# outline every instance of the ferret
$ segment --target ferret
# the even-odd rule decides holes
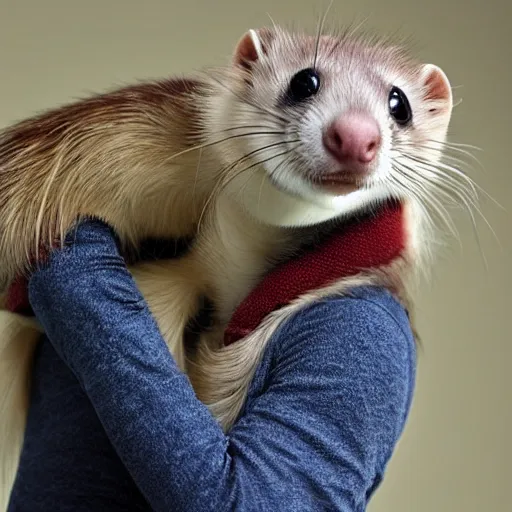
[[[147,238],[194,238],[188,252],[178,259],[139,264],[130,268],[170,349],[182,369],[188,372],[197,393],[226,430],[232,425],[244,401],[248,384],[272,331],[307,299],[276,312],[248,341],[223,347],[221,334],[236,307],[271,267],[295,253],[302,243],[331,221],[343,221],[394,197],[407,205],[412,247],[408,263],[417,268],[429,251],[430,218],[428,208],[450,193],[461,194],[465,183],[441,165],[453,103],[448,76],[436,65],[419,63],[402,46],[348,32],[340,35],[293,33],[277,26],[249,31],[238,41],[230,64],[193,78],[175,78],[138,84],[79,101],[15,124],[0,134],[0,281],[3,290],[17,275],[29,273],[40,250],[60,241],[79,216],[97,216],[113,226],[127,251]],[[3,310],[0,343],[0,463],[2,494],[5,503],[16,470],[24,428],[31,357],[40,332],[37,324]],[[193,361],[187,358],[182,336],[189,322],[197,313],[202,296],[214,305],[214,327],[202,334]],[[382,282],[389,277],[360,275],[351,283]],[[344,290],[346,285],[308,296],[310,301],[324,293]]]

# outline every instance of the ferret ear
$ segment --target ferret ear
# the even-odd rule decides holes
[[[441,68],[432,64],[425,64],[421,71],[421,77],[424,94],[424,100],[438,104],[439,107],[432,106],[431,112],[434,113],[443,106],[446,110],[451,110],[453,101],[451,85],[446,75]]]
[[[273,38],[273,34],[271,30],[266,28],[256,29],[258,30],[251,29],[239,40],[234,53],[233,61],[235,65],[248,69],[257,61],[267,54],[269,46]]]

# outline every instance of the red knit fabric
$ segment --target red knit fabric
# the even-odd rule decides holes
[[[6,305],[6,309],[15,313],[27,316],[33,315],[33,313],[28,300],[28,279],[24,277],[19,277],[12,282],[7,293]]]
[[[28,278],[24,276],[18,276],[10,285],[7,292],[6,303],[6,310],[25,316],[33,316],[33,311],[29,303],[28,290]],[[43,262],[50,253],[44,247],[40,247],[39,252],[39,261]],[[55,242],[54,247],[58,247],[58,242]],[[35,264],[35,259],[30,263]]]
[[[272,270],[239,306],[233,315],[225,332],[224,343],[228,345],[251,333],[269,313],[290,302],[301,294],[324,287],[337,280],[354,275],[365,269],[380,267],[388,264],[401,255],[406,243],[402,204],[392,203],[384,207],[375,215],[340,228],[321,244],[309,252],[285,263]]]
[[[250,334],[268,314],[303,294],[328,285],[336,280],[354,275],[363,270],[387,265],[402,254],[406,244],[402,204],[390,203],[374,214],[356,222],[341,227],[330,235],[323,243],[301,255],[274,268],[239,306],[233,315],[225,332],[224,343],[228,345]],[[28,298],[27,279],[20,277],[11,284],[7,298],[7,309],[14,312],[25,315],[33,315]]]

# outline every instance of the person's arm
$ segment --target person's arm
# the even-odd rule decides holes
[[[262,364],[269,367],[257,375],[266,380],[228,436],[224,434],[205,406],[195,396],[187,378],[176,366],[144,301],[122,259],[110,228],[91,220],[78,227],[71,246],[54,253],[49,264],[34,272],[29,287],[31,305],[54,346],[75,374],[92,403],[111,442],[154,511],[287,510],[330,510],[357,511],[365,509],[366,499],[376,485],[400,435],[408,411],[414,376],[414,346],[405,313],[388,297],[378,293],[375,300],[337,299],[313,306],[287,325],[276,335]],[[383,297],[394,307],[393,316],[382,304]]]

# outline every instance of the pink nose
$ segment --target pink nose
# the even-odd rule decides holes
[[[368,164],[374,160],[378,152],[381,142],[381,135],[379,126],[374,118],[369,114],[357,112],[351,112],[341,116],[332,122],[324,134],[323,142],[327,150],[341,163],[351,163]]]

